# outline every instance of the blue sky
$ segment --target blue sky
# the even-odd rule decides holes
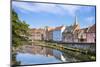
[[[79,23],[81,28],[87,27],[94,24],[95,22],[95,7],[93,6],[84,6],[74,5],[54,4],[42,3],[26,2],[21,2],[13,1],[12,4],[12,9],[14,9],[18,14],[19,18],[23,21],[23,20],[30,25],[30,28],[38,28],[46,26],[54,27],[57,26],[66,25],[68,26],[74,23],[75,21],[75,16],[77,16],[78,22]]]

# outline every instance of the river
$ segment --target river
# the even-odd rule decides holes
[[[16,59],[16,60],[21,62],[20,65],[24,65],[35,64],[41,64],[52,63],[56,63],[69,62],[74,62],[78,61],[78,60],[70,56],[69,57],[67,53],[67,56],[65,53],[55,49],[45,47],[39,46],[34,46],[36,45],[29,47],[31,46],[24,46],[21,50],[17,52]]]

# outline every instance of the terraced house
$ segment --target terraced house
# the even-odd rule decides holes
[[[67,26],[66,27],[62,35],[63,36],[62,40],[63,39],[62,41],[65,42],[78,42],[78,32],[77,32],[80,28],[79,24],[78,23],[77,18],[75,18],[75,21],[73,25]]]
[[[87,34],[88,28],[83,28],[79,30],[78,31],[78,42],[85,42],[86,44],[87,40]]]
[[[30,30],[31,32],[31,39],[34,40],[40,40],[55,41],[59,41],[69,43],[95,43],[96,39],[96,38],[95,34],[96,36],[95,32],[96,34],[95,30],[96,32],[96,26],[95,28],[96,25],[95,24],[86,28],[80,28],[79,22],[78,21],[76,16],[75,19],[75,20],[73,24],[69,26],[64,26],[64,25],[56,27],[52,28],[54,27],[48,27],[48,26],[43,28],[39,28],[39,29],[34,28]]]
[[[45,34],[44,40],[51,41],[53,40],[53,32],[54,28],[52,27],[45,27],[45,32],[44,36]]]
[[[77,34],[80,35],[78,37],[79,41],[78,42],[93,43],[97,42],[96,41],[96,31],[95,33],[96,29],[95,25],[96,26],[94,23],[93,25],[86,28],[80,29],[79,31],[81,32]]]
[[[52,30],[53,34],[52,33],[53,37],[53,41],[62,41],[62,36],[63,38],[62,33],[64,32],[65,28],[65,26],[58,26],[60,27],[55,27],[53,31]]]
[[[96,24],[95,24],[91,26],[90,26],[88,31],[87,32],[87,42],[91,43],[95,43],[96,41]]]
[[[44,40],[44,38],[45,30],[41,28],[38,29],[34,28],[32,29],[30,29],[31,36],[30,39],[35,40]]]
[[[63,41],[62,39],[63,42],[72,43],[72,42],[77,43],[77,42],[80,43],[95,43],[96,41],[96,33],[95,35],[96,31],[95,33],[96,29],[96,25],[95,24],[86,28],[82,28],[81,30],[79,23],[78,25],[77,17],[74,24],[70,26],[66,26],[66,29],[64,31],[62,35],[63,37]]]
[[[81,43],[95,43],[96,41],[96,34],[95,29],[96,31],[95,27],[95,23],[94,25],[90,26],[89,27],[80,29],[79,25],[74,26],[76,25],[72,26],[66,27],[65,31],[63,33],[63,42],[65,42],[69,43],[73,42],[78,43],[76,42]],[[70,29],[70,30],[69,31],[69,29]]]

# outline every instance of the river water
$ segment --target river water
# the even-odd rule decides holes
[[[16,59],[18,61],[20,61],[20,65],[24,65],[35,64],[40,64],[55,63],[70,62],[76,62],[80,60],[78,60],[74,57],[71,55],[69,55],[70,51],[68,54],[58,50],[50,48],[40,46],[36,46],[34,45],[32,46],[24,46],[20,49],[21,50],[17,52]]]

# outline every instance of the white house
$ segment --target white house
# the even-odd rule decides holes
[[[62,41],[62,34],[65,29],[65,26],[58,26],[60,27],[56,27],[53,31],[53,41]]]

